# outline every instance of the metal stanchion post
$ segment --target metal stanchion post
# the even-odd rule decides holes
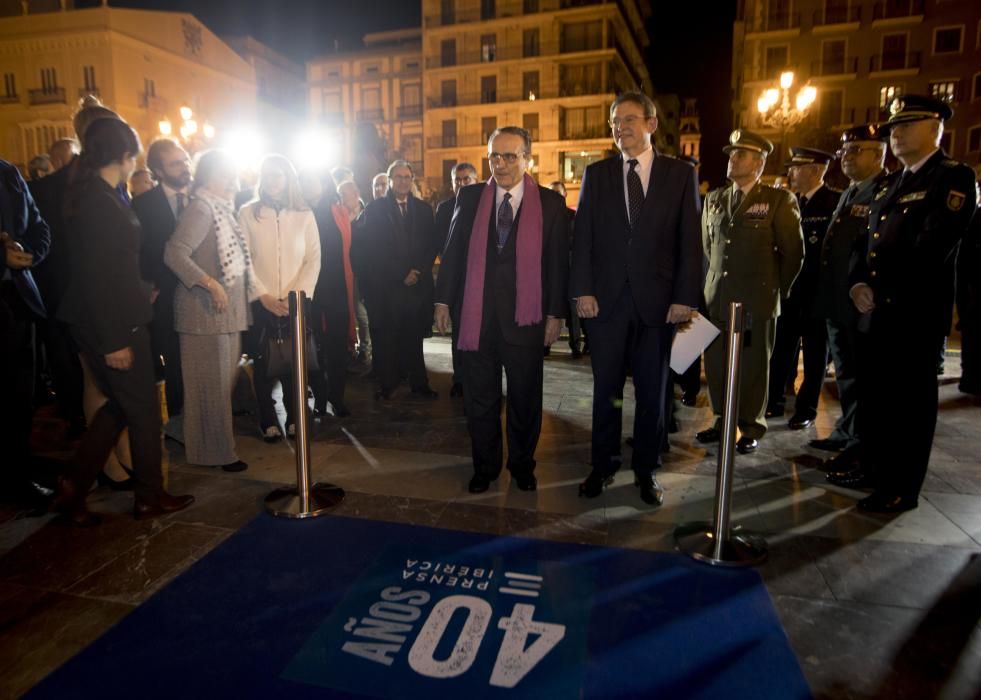
[[[294,414],[296,419],[295,445],[297,476],[297,486],[275,489],[265,498],[266,510],[273,515],[288,518],[310,518],[322,515],[342,501],[346,493],[340,487],[325,483],[310,484],[309,409],[307,403],[307,375],[305,305],[305,292],[290,292],[288,296],[292,323],[293,357],[292,375],[295,398]]]
[[[696,559],[713,565],[734,567],[755,565],[763,562],[767,556],[767,544],[763,538],[730,527],[734,452],[740,377],[740,370],[744,323],[744,309],[742,303],[734,302],[730,304],[727,337],[727,357],[722,432],[719,452],[714,515],[714,522],[697,522],[682,524],[675,531],[676,547]]]

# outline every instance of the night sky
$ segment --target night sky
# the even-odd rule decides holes
[[[416,0],[373,0],[359,5],[349,0],[110,0],[113,6],[184,11],[192,13],[218,34],[235,35],[249,34],[299,62],[332,50],[335,40],[342,51],[359,48],[361,36],[366,33],[420,25],[421,3]],[[724,157],[720,150],[727,140],[732,122],[730,110],[731,36],[736,2],[730,0],[724,3],[680,3],[654,2],[655,13],[647,26],[653,42],[648,52],[648,63],[655,91],[698,97],[702,131],[702,178],[718,186],[724,176]],[[365,8],[362,14],[352,12],[352,6]]]

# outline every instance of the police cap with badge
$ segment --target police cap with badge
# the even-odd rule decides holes
[[[888,141],[888,131],[878,124],[872,123],[852,127],[843,131],[841,138],[842,146],[852,143],[862,141]]]
[[[760,153],[765,158],[772,152],[774,147],[772,143],[762,136],[753,132],[741,129],[735,129],[730,136],[729,143],[722,149],[727,155],[735,150],[748,150]]]
[[[932,119],[946,121],[953,116],[953,109],[944,101],[932,97],[916,95],[906,95],[895,98],[890,107],[890,116],[884,127],[886,129],[897,124]]]
[[[805,165],[827,165],[830,161],[834,159],[834,155],[818,149],[805,147],[795,147],[790,149],[791,153],[790,159],[785,163],[785,167],[789,167]]]

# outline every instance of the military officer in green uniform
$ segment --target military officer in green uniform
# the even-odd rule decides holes
[[[767,157],[773,150],[772,144],[760,135],[744,130],[735,130],[723,151],[728,154],[728,176],[732,184],[709,193],[702,211],[702,242],[708,269],[704,290],[708,318],[721,329],[727,325],[729,302],[743,302],[747,323],[742,358],[738,413],[738,424],[741,434],[736,448],[743,454],[756,450],[767,426],[764,415],[767,400],[768,370],[781,298],[786,298],[801,268],[804,251],[798,204],[792,193],[759,183]],[[717,339],[705,352],[705,366],[711,403],[716,418],[713,426],[696,434],[698,442],[709,443],[719,441],[725,376],[726,348],[724,339]]]
[[[858,313],[850,298],[848,278],[850,258],[858,240],[864,241],[867,237],[870,204],[887,174],[883,166],[886,149],[885,134],[875,123],[846,129],[841,136],[841,146],[837,153],[843,173],[850,179],[850,185],[840,197],[821,247],[815,306],[816,315],[826,320],[828,341],[835,369],[841,413],[831,434],[826,438],[811,440],[809,444],[815,448],[835,452],[845,452],[831,461],[830,468],[839,470],[856,458],[859,435],[858,425],[857,328]]]
[[[817,414],[817,406],[827,367],[827,335],[824,318],[815,313],[814,304],[817,293],[821,246],[841,193],[824,184],[824,179],[833,155],[814,148],[794,147],[787,165],[792,189],[797,195],[805,246],[804,263],[787,299],[782,305],[777,324],[773,351],[771,355],[767,418],[784,414],[785,386],[793,386],[797,376],[797,357],[803,353],[804,375],[788,425],[793,431],[803,429],[813,424]]]
[[[894,101],[888,127],[891,150],[903,167],[890,175],[871,200],[868,243],[852,260],[850,295],[860,313],[859,375],[860,379],[861,473],[874,492],[856,504],[861,511],[891,513],[917,508],[919,494],[928,466],[937,418],[936,342],[943,320],[945,266],[968,227],[977,206],[973,169],[947,157],[940,147],[944,121],[953,115],[948,103],[929,97],[907,95]]]

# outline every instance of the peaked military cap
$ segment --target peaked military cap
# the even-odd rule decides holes
[[[764,156],[768,156],[773,150],[773,144],[761,135],[746,130],[736,129],[730,134],[729,144],[722,149],[727,154],[734,150],[742,149],[754,151],[760,153]]]
[[[818,149],[802,147],[791,148],[791,158],[787,161],[786,166],[792,166],[818,164],[828,164],[834,157],[832,154]]]
[[[854,127],[844,130],[842,133],[841,140],[842,144],[845,144],[857,141],[882,141],[887,140],[888,136],[887,131],[881,128],[879,124],[872,123]]]
[[[931,97],[916,95],[906,95],[895,98],[890,107],[890,116],[887,122],[887,127],[894,124],[933,119],[945,121],[951,118],[953,114],[952,108],[944,101]]]

